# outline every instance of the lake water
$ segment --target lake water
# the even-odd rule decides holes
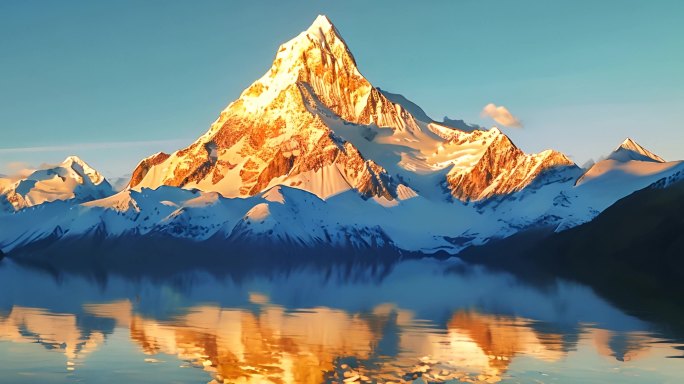
[[[330,382],[417,383],[497,382],[516,383],[607,383],[684,382],[683,345],[661,325],[652,324],[626,314],[581,285],[562,281],[528,284],[508,274],[462,265],[455,261],[427,260],[379,265],[342,264],[228,273],[190,272],[169,277],[128,277],[103,274],[73,274],[24,268],[6,260],[0,261],[0,383],[210,383],[326,383]]]

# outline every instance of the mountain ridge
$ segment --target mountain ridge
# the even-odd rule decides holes
[[[527,155],[496,127],[486,130],[468,125],[463,129],[435,121],[406,97],[376,88],[361,74],[345,41],[327,18],[318,18],[311,27],[279,47],[271,68],[222,111],[209,130],[187,147],[169,154],[160,152],[141,160],[131,175],[128,186],[117,193],[56,201],[13,212],[0,220],[0,250],[20,256],[23,248],[35,251],[83,241],[92,246],[152,236],[156,239],[179,239],[217,244],[216,256],[249,257],[249,253],[271,252],[279,246],[316,253],[316,249],[343,253],[380,248],[395,255],[458,254],[461,250],[538,227],[560,232],[589,221],[624,196],[664,178],[684,172],[684,162],[659,162],[657,156],[630,140],[618,147],[649,158],[604,159],[585,172],[561,152],[549,150]],[[83,181],[97,174],[83,170]],[[269,244],[270,250],[261,249],[258,244]]]

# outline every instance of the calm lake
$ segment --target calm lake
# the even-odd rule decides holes
[[[245,271],[237,273],[191,272],[162,277],[73,274],[26,268],[5,259],[0,262],[0,382],[15,383],[343,383],[362,382],[385,383],[457,383],[461,382],[554,383],[612,382],[617,383],[684,383],[683,341],[662,325],[652,324],[624,313],[586,287],[565,280],[530,284],[508,274],[465,265],[456,261],[416,260],[380,265],[343,264]]]

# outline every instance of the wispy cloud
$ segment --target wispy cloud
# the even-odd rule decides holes
[[[136,141],[114,142],[75,143],[71,144],[48,146],[18,147],[8,148],[0,148],[0,154],[33,153],[51,152],[74,151],[105,149],[113,149],[152,146],[171,145],[187,145],[192,140],[184,139],[172,139],[170,140]]]
[[[507,108],[503,106],[497,106],[492,103],[488,103],[483,109],[481,113],[482,117],[488,117],[500,124],[507,127],[513,127],[520,128],[522,127],[522,123],[517,117],[513,116]]]
[[[29,163],[21,161],[11,161],[6,164],[6,168],[11,172],[15,172],[22,169],[30,168],[34,168]]]
[[[11,179],[18,179],[25,178],[36,170],[36,167],[33,166],[26,162],[20,161],[11,161],[6,164],[5,168],[8,172],[7,177]]]

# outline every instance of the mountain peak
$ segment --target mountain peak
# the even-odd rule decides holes
[[[322,50],[339,60],[344,60],[344,56],[350,56],[355,67],[355,61],[345,41],[337,29],[327,16],[323,15],[319,15],[310,26],[296,37],[283,45],[295,51],[301,50],[306,51],[315,51]]]
[[[632,150],[643,150],[643,147],[636,142],[636,141],[629,137],[627,137],[616,149],[616,150],[622,148]]]
[[[67,166],[68,166],[75,163],[81,165],[87,165],[81,158],[75,155],[71,155],[69,156],[68,156],[62,161],[60,165]]]
[[[320,102],[345,120],[355,123],[368,122],[371,110],[368,104],[376,105],[378,100],[369,100],[374,90],[372,86],[359,71],[354,57],[339,32],[325,15],[321,15],[316,18],[311,26],[279,47],[272,65],[268,72],[244,91],[238,100],[230,105],[224,112],[228,115],[263,115],[278,109],[301,110],[305,109],[301,98],[302,92],[308,94],[306,103],[310,106]],[[274,119],[282,118],[281,114],[270,113]],[[381,125],[384,121],[374,121]]]
[[[307,30],[307,32],[312,32],[321,31],[325,32],[336,29],[332,23],[326,15],[321,15],[316,16],[317,17],[311,25]]]
[[[631,138],[627,137],[608,157],[608,159],[624,162],[633,160],[644,161],[665,162],[665,160],[653,153],[643,147]]]
[[[636,145],[638,145],[632,138],[628,137],[621,143],[620,147],[621,146]]]
[[[87,177],[93,184],[97,185],[103,182],[105,178],[96,170],[79,157],[74,155],[66,157],[64,161],[57,166],[71,169],[79,174],[83,177]]]

